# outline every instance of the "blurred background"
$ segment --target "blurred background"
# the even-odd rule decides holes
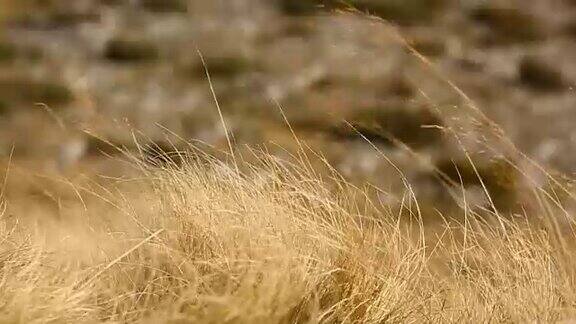
[[[462,161],[463,147],[479,158],[479,171],[487,180],[489,189],[505,206],[516,186],[512,170],[498,161],[513,158],[499,148],[498,131],[489,132],[496,140],[485,137],[482,113],[497,122],[520,149],[539,162],[570,175],[576,167],[576,0],[351,0],[347,1],[291,0],[0,0],[0,159],[6,162],[11,154],[14,162],[32,169],[69,175],[89,173],[120,175],[125,171],[109,156],[118,154],[113,145],[135,150],[134,133],[142,136],[159,148],[171,150],[187,141],[197,141],[225,149],[227,144],[199,53],[204,57],[234,145],[242,151],[247,145],[261,147],[278,156],[287,156],[298,148],[284,119],[283,112],[301,140],[320,153],[352,182],[372,184],[392,192],[403,183],[381,152],[404,171],[422,201],[439,202],[443,185],[433,173],[435,168],[477,191],[479,186],[470,170],[455,174],[453,167]],[[444,80],[449,80],[468,95],[473,104]],[[462,137],[446,135],[446,128],[457,130]],[[410,48],[424,56],[419,58]]]

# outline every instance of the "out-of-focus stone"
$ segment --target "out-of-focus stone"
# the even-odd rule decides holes
[[[439,9],[447,2],[443,0],[354,0],[349,2],[359,10],[368,12],[375,15],[399,24],[413,24],[426,23],[433,20]]]
[[[175,167],[180,166],[184,163],[186,154],[179,148],[175,144],[163,141],[157,141],[144,145],[142,152],[142,158],[144,162],[156,167],[160,167],[167,166]]]
[[[413,97],[415,94],[416,90],[413,84],[409,82],[406,78],[400,77],[395,78],[386,84],[386,89],[383,89],[387,95],[391,95],[402,98],[407,99]]]
[[[425,56],[430,57],[439,57],[445,54],[446,50],[446,45],[441,38],[436,38],[428,36],[424,37],[419,35],[420,36],[413,37],[409,39],[411,46],[419,53]]]
[[[15,59],[17,55],[17,51],[15,47],[12,44],[5,42],[0,41],[0,63],[4,62],[8,62],[13,60]]]
[[[543,39],[545,35],[541,22],[536,19],[536,17],[528,13],[524,12],[519,8],[497,7],[487,4],[473,9],[470,14],[471,18],[480,23],[486,26],[490,29],[490,33],[487,35],[489,43],[502,44],[508,44],[537,41]]]
[[[5,117],[9,112],[9,104],[2,100],[0,100],[0,118]]]
[[[336,8],[345,9],[356,9],[401,24],[415,24],[428,22],[433,19],[438,11],[446,2],[445,0],[354,0],[343,2],[336,0],[301,0],[297,1],[291,0],[282,0],[279,2],[281,11],[289,15],[311,15],[319,12],[322,10],[332,10]]]
[[[29,105],[37,103],[43,103],[49,105],[64,105],[71,102],[73,99],[73,94],[65,85],[55,82],[41,81],[24,78],[15,78],[13,79],[4,79],[0,80],[0,99],[9,105],[14,104],[20,104]]]
[[[446,181],[450,181],[452,185],[468,187],[473,186],[484,187],[488,194],[495,208],[505,211],[510,210],[518,203],[519,185],[518,180],[519,175],[517,170],[510,163],[504,159],[495,159],[485,162],[475,162],[474,166],[467,159],[455,161],[447,159],[437,162],[436,167]]]
[[[418,148],[433,145],[439,143],[442,138],[442,131],[436,127],[443,125],[442,119],[426,106],[419,105],[403,104],[400,102],[390,105],[383,105],[368,109],[363,109],[358,112],[354,112],[348,120],[350,125],[346,124],[338,125],[332,132],[339,137],[346,138],[357,138],[360,134],[371,141],[380,142],[391,144],[396,140],[401,142],[411,147]]]
[[[188,10],[188,1],[184,0],[140,0],[140,5],[145,9],[153,12],[162,13],[186,13]]]
[[[136,62],[153,61],[159,59],[159,49],[153,42],[140,39],[127,38],[117,37],[119,38],[114,38],[108,41],[105,48],[104,57],[111,61],[123,63],[132,62]]]
[[[292,0],[280,0],[279,3],[280,8],[283,13],[290,15],[300,16],[301,15],[308,15],[316,13],[322,6],[322,1],[318,0],[300,0],[296,1]]]
[[[560,91],[566,89],[566,82],[561,72],[557,70],[549,64],[533,56],[526,56],[521,61],[519,65],[519,81],[524,85],[536,90],[545,91]]]
[[[231,78],[254,70],[257,68],[252,60],[246,58],[241,56],[224,56],[213,56],[205,58],[206,66],[211,76],[219,78]],[[194,77],[201,77],[205,75],[205,68],[201,61],[198,60],[188,69]]]

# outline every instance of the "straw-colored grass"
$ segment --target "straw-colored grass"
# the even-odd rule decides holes
[[[465,197],[459,214],[441,215],[439,224],[424,226],[424,215],[408,182],[398,203],[379,202],[377,193],[352,186],[331,170],[328,177],[313,170],[303,149],[293,164],[259,153],[252,165],[236,158],[229,164],[202,154],[191,154],[183,165],[170,165],[170,159],[159,159],[160,167],[151,167],[136,159],[132,163],[138,166],[138,175],[132,179],[118,179],[116,185],[88,186],[48,178],[69,191],[63,199],[37,188],[23,198],[5,193],[10,188],[0,182],[0,323],[148,322],[153,323],[339,323],[450,322],[456,323],[576,321],[576,235],[573,230],[573,214],[562,205],[572,199],[566,188],[555,188],[563,197],[562,204],[554,190],[526,189],[527,212],[517,215],[467,205]],[[483,113],[455,86],[448,82],[465,100],[470,111],[483,122]],[[414,51],[426,66],[431,63]],[[8,177],[21,176],[14,171],[8,171]]]
[[[209,158],[196,156],[182,167],[142,168],[140,177],[115,191],[91,190],[99,198],[91,198],[77,188],[83,200],[60,207],[57,219],[9,201],[0,222],[0,323],[68,322],[275,323],[490,322],[549,322],[573,318],[576,302],[574,236],[569,226],[548,218],[558,216],[550,204],[542,203],[540,219],[480,214],[466,208],[456,220],[447,220],[440,226],[422,227],[416,202],[411,199],[408,187],[405,202],[398,207],[373,204],[364,191],[339,180],[322,180],[304,164],[287,164],[266,155],[239,174],[236,168]]]

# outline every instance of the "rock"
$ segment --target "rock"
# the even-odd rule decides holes
[[[108,41],[105,48],[104,57],[111,61],[123,63],[132,62],[141,62],[157,60],[160,56],[158,47],[152,42],[144,40],[119,37],[118,38],[114,38]]]
[[[123,150],[127,150],[127,147],[123,143],[115,142],[113,140],[94,137],[92,136],[86,136],[86,155],[91,156],[109,156],[118,154],[123,152]]]
[[[223,56],[208,57],[205,59],[207,67],[211,77],[222,78],[231,78],[257,69],[253,61],[241,56]],[[189,70],[194,77],[203,77],[205,74],[205,69],[201,61],[196,61]]]
[[[4,101],[0,100],[0,118],[2,118],[8,115],[9,113],[9,104]]]
[[[280,9],[284,14],[297,16],[306,15],[311,15],[315,13],[322,8],[322,1],[318,0],[300,0],[296,1],[292,0],[280,0],[279,5]]]
[[[467,159],[455,161],[449,160],[441,160],[436,163],[436,169],[450,181],[449,185],[454,185],[458,186],[462,185],[466,188],[474,186],[479,187],[485,186],[495,207],[499,210],[504,211],[508,211],[514,208],[518,204],[519,182],[519,172],[507,161],[501,158],[485,162],[474,162],[476,171]]]
[[[64,85],[54,82],[33,80],[25,78],[16,78],[14,79],[8,79],[0,80],[0,101],[3,101],[9,104],[20,104],[31,105],[37,103],[43,103],[51,106],[54,105],[64,105],[70,103],[73,99],[73,93]]]
[[[144,146],[142,151],[143,157],[142,155],[143,162],[144,162],[154,167],[178,167],[182,166],[185,162],[187,154],[180,149],[175,146],[171,143],[163,141],[158,141],[156,142],[152,142]]]
[[[427,57],[439,57],[445,54],[446,50],[446,45],[442,39],[438,38],[434,38],[427,36],[418,36],[412,38],[409,40],[412,47],[419,53]]]
[[[576,15],[562,26],[562,32],[569,37],[572,38],[576,39]]]
[[[406,99],[412,98],[416,92],[415,86],[404,77],[400,77],[396,78],[387,83],[385,91],[386,95],[390,95]]]
[[[105,6],[114,6],[121,5],[123,2],[123,0],[98,0],[98,3]]]
[[[152,12],[161,13],[186,13],[188,10],[188,1],[184,0],[140,0],[140,6],[143,8]]]
[[[490,29],[490,33],[487,35],[489,43],[499,44],[497,45],[537,41],[543,39],[545,34],[541,23],[531,14],[524,12],[517,8],[497,7],[486,4],[475,8],[471,11],[470,15],[472,19],[486,26]]]
[[[38,62],[42,59],[44,54],[40,48],[31,46],[25,46],[17,45],[11,42],[4,42],[0,40],[0,64],[10,64],[19,61]]]
[[[299,16],[315,14],[322,10],[333,10],[337,8],[345,9],[351,7],[383,18],[401,24],[415,24],[430,21],[436,14],[445,2],[445,0],[353,0],[345,2],[334,0],[279,0],[281,11],[286,14]]]
[[[100,13],[95,10],[76,10],[73,8],[63,8],[56,6],[46,5],[48,6],[32,6],[23,11],[21,14],[17,15],[10,20],[10,24],[26,28],[44,30],[70,28],[75,28],[82,24],[89,23],[99,22],[101,18]]]
[[[436,144],[440,142],[442,138],[442,134],[441,130],[433,126],[441,126],[443,123],[440,117],[438,116],[427,107],[407,104],[403,104],[400,102],[394,105],[380,106],[369,109],[364,109],[357,113],[353,114],[349,121],[353,128],[346,124],[340,125],[333,129],[333,134],[342,138],[359,138],[358,132],[371,141],[393,144],[393,140],[398,140],[411,147],[418,148]]]
[[[9,62],[13,60],[17,57],[17,51],[14,45],[12,44],[0,41],[0,63],[3,62]]]
[[[435,16],[446,2],[443,0],[353,0],[349,3],[359,10],[378,16],[393,22],[405,25],[409,25],[422,23],[426,23],[434,19]]]
[[[74,12],[56,12],[47,19],[44,23],[46,27],[51,28],[55,28],[74,27],[81,24],[93,22],[99,22],[101,17],[99,13],[95,12],[76,13]]]
[[[313,20],[299,19],[295,20],[290,20],[284,23],[280,29],[281,34],[287,37],[292,37],[303,38],[311,36],[314,33],[316,26]]]
[[[41,60],[43,56],[43,52],[40,48],[31,46],[18,46],[11,42],[5,42],[0,40],[0,64],[5,63],[12,63],[16,60],[26,60],[32,62],[37,62]]]
[[[519,80],[522,84],[535,90],[546,91],[563,91],[566,87],[566,82],[561,72],[557,70],[549,64],[533,56],[526,56],[521,61],[519,65]]]

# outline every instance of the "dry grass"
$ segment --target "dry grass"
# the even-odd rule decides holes
[[[59,207],[59,219],[50,218],[46,211],[35,213],[9,201],[0,222],[0,323],[62,322],[136,322],[276,323],[341,322],[352,323],[411,322],[547,322],[573,318],[576,300],[573,242],[576,236],[570,232],[571,222],[558,225],[559,212],[543,201],[539,219],[512,218],[465,209],[457,220],[446,220],[444,225],[424,228],[418,215],[418,207],[408,188],[404,203],[397,207],[374,204],[366,192],[340,180],[323,180],[303,163],[289,164],[264,155],[254,164],[244,166],[242,175],[233,167],[208,157],[196,156],[182,167],[151,168],[141,165],[140,178],[119,185],[115,191],[75,188],[91,194],[81,194],[83,202],[71,200]]]
[[[148,166],[137,158],[131,162],[139,171],[133,179],[117,179],[115,185],[69,184],[66,200],[44,193],[44,199],[13,199],[1,185],[0,204],[0,323],[90,322],[253,323],[513,322],[575,321],[576,315],[576,240],[572,213],[562,207],[573,199],[564,187],[546,191],[536,187],[529,190],[530,210],[517,216],[465,204],[458,215],[443,215],[443,223],[425,227],[422,212],[408,182],[399,203],[379,202],[372,191],[352,186],[331,169],[327,178],[314,170],[303,149],[292,164],[257,152],[255,162],[249,164],[238,158],[229,164],[202,154],[191,154],[182,165]],[[49,186],[67,184],[59,178],[48,178]],[[468,102],[472,112],[481,113],[472,103]],[[557,191],[565,195],[561,204]]]

